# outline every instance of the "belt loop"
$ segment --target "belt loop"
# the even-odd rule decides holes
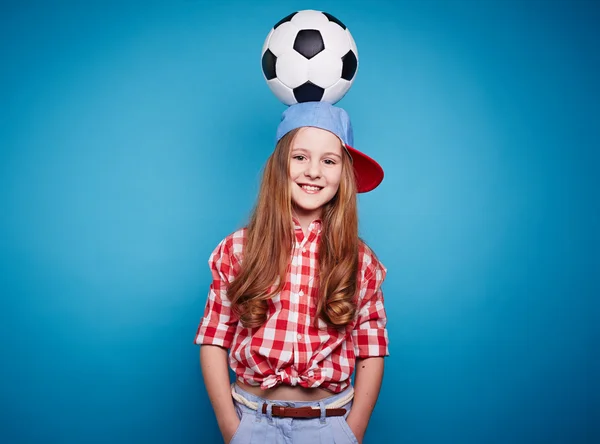
[[[272,424],[273,422],[272,409],[273,405],[271,401],[267,400],[266,399],[267,408],[266,415],[269,422],[270,423]],[[262,411],[262,406],[261,409]]]
[[[325,424],[326,422],[326,408],[325,403],[321,400],[318,401],[318,402],[320,410],[320,422],[321,424]]]
[[[256,417],[256,422],[260,422],[262,418],[262,414],[263,404],[265,404],[265,402],[260,402],[260,400],[257,404],[257,407],[255,415]]]

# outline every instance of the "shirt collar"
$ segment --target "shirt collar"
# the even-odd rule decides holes
[[[307,234],[306,235],[306,241],[310,242],[314,241],[319,238],[321,232],[322,224],[322,219],[318,218],[312,221],[309,225]],[[303,231],[298,219],[294,215],[293,217],[294,229],[296,241],[302,243],[305,239]]]
[[[323,221],[319,218],[313,220],[309,226],[309,231],[311,231],[311,227],[313,227],[318,230],[321,226]],[[302,229],[302,228],[299,221],[296,216],[293,216],[292,218],[294,225],[295,230]]]

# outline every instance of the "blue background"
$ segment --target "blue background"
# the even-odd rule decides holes
[[[0,11],[0,175],[1,443],[217,443],[220,437],[201,377],[194,337],[210,282],[207,257],[221,238],[244,224],[255,199],[261,167],[272,149],[276,126],[284,106],[269,92],[260,70],[260,50],[272,24],[296,9],[318,9],[332,13],[348,25],[358,45],[360,65],[355,85],[340,103],[353,117],[357,146],[380,161],[387,175],[379,189],[360,197],[361,233],[389,269],[385,290],[391,344],[382,391],[365,442],[436,443],[600,443],[598,361],[599,232],[600,56],[598,51],[600,10],[594,1],[288,1],[230,2],[124,0],[117,2],[3,2]]]

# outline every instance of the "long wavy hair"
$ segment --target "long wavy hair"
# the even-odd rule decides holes
[[[292,248],[295,241],[289,173],[291,147],[298,130],[293,130],[280,139],[265,166],[258,198],[248,225],[243,260],[239,273],[229,286],[228,295],[233,311],[244,327],[253,328],[262,326],[268,317],[268,300],[283,288],[290,263]],[[318,253],[319,273],[319,293],[316,304],[316,316],[313,320],[316,328],[319,318],[329,326],[343,328],[353,320],[356,310],[354,298],[357,289],[358,255],[359,246],[356,183],[350,155],[342,148],[342,175],[338,192],[322,209],[322,230]]]

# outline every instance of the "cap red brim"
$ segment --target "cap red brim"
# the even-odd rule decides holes
[[[351,155],[357,183],[357,191],[360,193],[368,192],[374,189],[382,182],[384,175],[383,169],[376,161],[365,154],[347,145],[345,146]]]

